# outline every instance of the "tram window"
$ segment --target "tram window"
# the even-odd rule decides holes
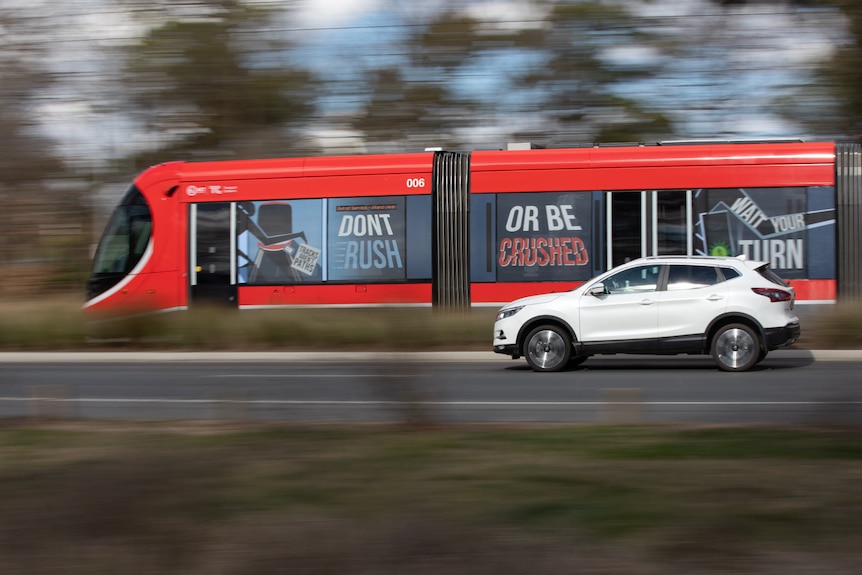
[[[152,221],[147,213],[145,217],[137,216],[130,217],[130,228],[129,230],[130,236],[129,244],[131,255],[137,262],[143,254],[150,239],[152,228]]]
[[[611,199],[613,218],[612,226],[613,256],[612,265],[616,266],[640,257],[644,254],[642,248],[641,236],[642,230],[642,200],[640,192],[614,192]]]
[[[686,254],[687,246],[686,206],[687,202],[685,193],[676,191],[657,192],[657,254],[663,255],[668,254]]]
[[[152,228],[152,221],[148,208],[144,205],[120,205],[115,211],[107,227],[95,257],[94,268],[94,274],[110,274],[127,273],[139,262],[144,253],[150,239]]]

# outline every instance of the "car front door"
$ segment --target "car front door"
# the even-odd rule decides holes
[[[641,352],[650,347],[657,336],[658,318],[658,294],[657,290],[662,265],[652,264],[622,270],[604,279],[605,293],[596,295],[587,292],[581,297],[578,339],[585,343],[640,342],[635,344]]]

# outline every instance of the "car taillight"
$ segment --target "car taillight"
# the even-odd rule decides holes
[[[792,301],[792,293],[781,289],[773,288],[752,288],[752,291],[758,294],[769,298],[771,302],[775,302]]]

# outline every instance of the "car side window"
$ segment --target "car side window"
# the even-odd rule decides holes
[[[611,294],[636,293],[652,292],[656,290],[661,269],[661,265],[647,265],[624,270],[605,279],[603,283],[607,292]]]
[[[737,270],[733,268],[729,267],[719,267],[720,270],[725,280],[729,280],[741,276],[741,273]]]
[[[670,265],[668,272],[667,291],[674,291],[703,288],[713,285],[721,281],[716,268],[712,266],[680,265]]]

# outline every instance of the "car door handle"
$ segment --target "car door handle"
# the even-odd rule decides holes
[[[719,294],[713,294],[705,298],[709,301],[719,301],[723,299],[725,297]]]
[[[639,302],[639,305],[645,306],[650,305],[652,305],[656,302],[653,300],[648,299],[644,299]]]

